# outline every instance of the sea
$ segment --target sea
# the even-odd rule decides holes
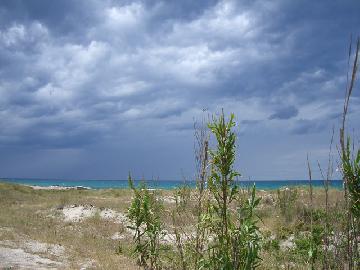
[[[124,189],[129,188],[128,180],[73,180],[51,179],[18,178],[8,178],[6,179],[0,179],[0,182],[4,182],[28,185],[41,186],[47,187],[50,186],[73,187],[81,186],[93,189]],[[309,186],[309,180],[245,180],[243,181],[238,181],[237,184],[244,188],[252,187],[255,183],[257,189],[267,190],[280,189],[278,188],[301,186]],[[194,188],[196,185],[195,181],[173,180],[147,180],[145,183],[147,188],[171,190],[184,185]],[[333,188],[342,189],[343,187],[343,180],[329,180],[329,186]],[[312,180],[313,187],[324,187],[324,180]],[[136,186],[145,181],[135,180],[134,182]]]

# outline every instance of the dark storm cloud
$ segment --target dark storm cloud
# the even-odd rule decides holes
[[[298,114],[298,109],[292,106],[287,107],[279,108],[274,114],[270,115],[269,119],[271,120],[274,119],[278,119],[283,120],[292,118],[297,116]]]
[[[0,127],[0,147],[24,147],[40,149],[86,149],[102,143],[109,146],[127,141],[129,147],[136,144],[134,134],[145,134],[156,145],[166,144],[163,138],[180,131],[182,140],[168,143],[181,152],[192,137],[193,120],[224,108],[226,112],[235,112],[243,135],[259,133],[272,136],[282,129],[281,137],[296,134],[315,134],[332,127],[341,112],[341,102],[346,81],[346,53],[349,33],[358,31],[360,4],[356,1],[311,2],[265,1],[110,1],[85,1],[5,0],[0,2]],[[109,155],[107,150],[98,146],[98,157]],[[354,91],[354,97],[360,97],[359,91]],[[355,100],[354,111],[358,108]],[[172,169],[177,168],[174,161]]]
[[[52,33],[63,39],[69,36],[81,43],[81,39],[77,39],[75,35],[80,35],[82,39],[86,36],[86,33],[89,29],[96,21],[102,19],[97,17],[97,8],[102,8],[101,2],[97,3],[91,0],[87,1],[83,0],[77,1],[66,0],[58,1],[34,0],[29,1],[19,0],[2,0],[0,11],[3,16],[0,17],[4,24],[1,25],[9,26],[14,22],[28,24],[34,21],[38,21],[39,22],[52,31]]]
[[[328,131],[329,129],[327,128],[325,123],[317,120],[307,120],[301,119],[296,121],[292,131],[293,134],[302,135],[312,133],[317,133],[321,131],[322,130]]]
[[[194,131],[194,124],[192,123],[178,123],[170,125],[167,127],[171,130],[178,131]]]

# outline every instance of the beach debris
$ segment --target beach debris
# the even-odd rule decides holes
[[[76,186],[75,189],[78,190],[91,190],[91,188],[90,187],[80,186]]]

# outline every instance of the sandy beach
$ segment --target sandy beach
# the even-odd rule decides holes
[[[54,185],[50,186],[45,186],[27,185],[23,185],[30,187],[35,190],[88,190],[92,189],[90,187],[78,186],[73,186],[75,187],[69,186],[58,186]]]

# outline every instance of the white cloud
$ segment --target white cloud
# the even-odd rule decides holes
[[[26,35],[26,31],[24,25],[22,25],[14,24],[14,25],[7,29],[6,31],[2,32],[1,33],[1,37],[2,43],[6,46],[12,46],[16,45],[20,42],[24,40]]]
[[[169,40],[175,40],[182,44],[186,44],[196,42],[200,42],[205,39],[212,43],[221,43],[222,41],[235,41],[255,38],[257,36],[259,28],[256,15],[248,10],[240,11],[237,9],[234,1],[222,1],[209,10],[206,10],[203,15],[189,22],[179,22],[174,24],[172,33],[168,36]]]
[[[27,25],[16,23],[12,24],[10,27],[3,31],[0,31],[0,44],[2,43],[4,46],[10,49],[19,46],[29,43],[38,43],[42,41],[48,37],[48,30],[42,23],[35,21],[30,24],[26,26]]]
[[[57,105],[62,106],[67,102],[71,101],[71,100],[73,96],[73,92],[65,89],[54,86],[52,83],[49,83],[44,86],[38,89],[35,94],[36,100],[37,98],[40,103],[51,105]]]
[[[121,6],[116,6],[110,7],[105,9],[105,14],[106,22],[110,28],[116,32],[124,30],[129,30],[135,27],[140,24],[145,13],[144,9],[141,3],[130,3],[132,4]]]

